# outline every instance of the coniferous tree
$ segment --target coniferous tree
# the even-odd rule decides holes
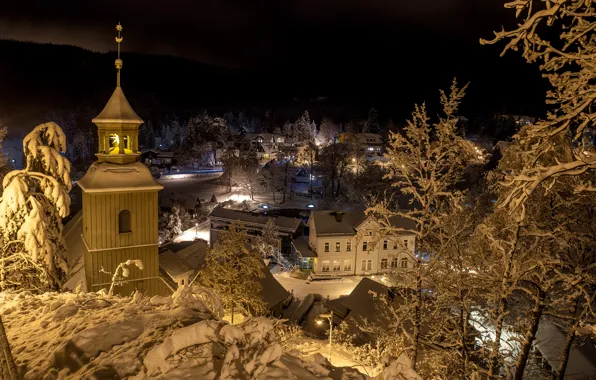
[[[214,289],[221,297],[226,314],[230,316],[231,323],[234,324],[236,314],[247,316],[266,312],[266,305],[261,295],[262,289],[259,279],[263,277],[264,266],[261,258],[257,252],[249,248],[247,237],[241,224],[237,222],[233,222],[227,231],[223,232],[221,237],[207,253],[204,266],[199,275],[199,281],[205,286]]]
[[[62,234],[62,219],[70,213],[70,197],[68,193],[71,189],[70,170],[70,162],[59,153],[66,151],[66,138],[60,127],[52,121],[38,126],[24,138],[23,143],[26,165],[25,169],[10,171],[3,180],[4,191],[0,203],[0,220],[2,260],[0,262],[0,285],[1,289],[27,288],[37,290],[59,290],[66,279],[68,271],[64,238]]]

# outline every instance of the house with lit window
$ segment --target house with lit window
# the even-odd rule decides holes
[[[412,268],[415,252],[415,237],[413,233],[402,232],[398,234],[389,235],[381,234],[379,222],[372,216],[367,216],[364,212],[364,208],[359,207],[346,211],[312,211],[308,221],[309,235],[295,239],[292,244],[293,250],[302,269],[312,271],[317,274],[344,275],[364,275],[384,273],[401,269]],[[406,230],[414,230],[415,224],[410,220],[403,218],[396,217],[391,219],[392,226]]]
[[[343,133],[340,133],[337,140],[341,143],[351,143],[357,145],[360,152],[368,157],[374,157],[383,155],[383,141],[381,135],[373,133],[354,133],[347,132]]]

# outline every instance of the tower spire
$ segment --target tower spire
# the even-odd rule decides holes
[[[120,25],[120,21],[116,27],[117,33],[117,37],[116,35],[115,39],[117,43],[117,58],[115,62],[115,66],[117,71],[117,87],[120,87],[120,73],[123,63],[122,59],[120,57],[120,53],[121,43],[123,40],[123,38],[121,34],[123,29],[121,23]]]

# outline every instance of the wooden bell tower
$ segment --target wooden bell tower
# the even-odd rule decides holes
[[[171,290],[159,276],[158,239],[158,193],[163,187],[154,180],[148,168],[139,161],[138,142],[138,128],[143,122],[134,111],[128,102],[120,86],[120,71],[123,63],[120,58],[121,28],[120,23],[117,27],[118,58],[116,62],[117,76],[117,86],[108,102],[100,114],[91,121],[98,126],[98,144],[97,161],[91,165],[85,176],[78,183],[82,190],[83,200],[82,236],[84,244],[85,276],[88,291],[97,291],[103,288],[109,288],[112,281],[112,276],[119,264],[131,260],[142,260],[142,269],[134,265],[127,266],[130,275],[115,288],[115,293],[130,296],[136,289],[150,296],[171,294]]]

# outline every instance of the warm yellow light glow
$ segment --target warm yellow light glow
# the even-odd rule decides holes
[[[318,325],[322,325],[323,321],[321,320],[317,320],[316,323]]]

